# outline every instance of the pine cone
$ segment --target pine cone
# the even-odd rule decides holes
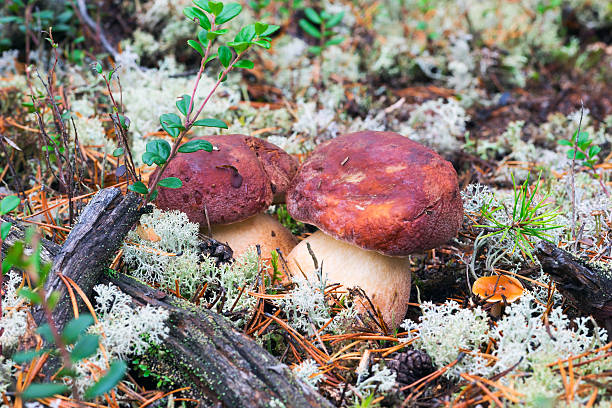
[[[387,366],[393,371],[397,373],[396,381],[401,386],[408,385],[433,372],[434,368],[430,356],[425,352],[421,350],[413,350],[397,353],[393,359],[387,362]]]

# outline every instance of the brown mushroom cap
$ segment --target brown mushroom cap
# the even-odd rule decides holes
[[[364,131],[340,136],[319,146],[303,164],[287,193],[287,207],[290,214],[297,220],[315,225],[337,239],[343,240],[365,249],[372,250],[391,256],[403,256],[433,248],[446,242],[456,234],[462,222],[463,208],[459,191],[456,172],[450,163],[433,151],[397,133],[389,132]]]
[[[281,149],[267,142],[261,143],[246,135],[231,134],[195,138],[208,140],[218,149],[211,152],[199,151],[192,153],[178,153],[168,166],[163,177],[179,177],[183,182],[183,186],[178,189],[159,188],[159,194],[156,201],[158,207],[165,210],[174,209],[185,212],[192,222],[198,222],[202,227],[207,225],[206,210],[210,224],[221,224],[237,222],[263,211],[272,203],[274,194],[272,186],[281,193],[288,183],[282,180],[282,169],[288,168],[286,178],[291,179],[291,166],[286,164],[288,158],[294,160]]]
[[[504,300],[509,303],[513,302],[523,294],[524,289],[520,281],[514,277],[503,275],[491,275],[493,276],[482,277],[478,278],[474,283],[472,288],[472,292],[489,302],[498,302]]]
[[[274,197],[274,203],[279,203],[284,202],[286,192],[299,167],[298,161],[279,147],[265,140],[256,137],[246,136],[245,141],[249,147],[253,150],[259,159],[269,179]]]

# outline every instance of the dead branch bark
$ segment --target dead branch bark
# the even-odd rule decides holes
[[[54,258],[51,272],[45,286],[46,293],[60,292],[60,300],[53,313],[54,322],[61,331],[67,322],[74,317],[66,286],[60,276],[66,277],[74,281],[89,298],[92,294],[94,286],[99,283],[100,278],[110,263],[111,259],[119,248],[128,232],[139,219],[143,212],[137,208],[142,198],[134,193],[123,195],[118,188],[107,188],[98,192],[87,205],[81,215],[78,223],[74,226],[60,250]],[[43,314],[39,310],[33,315],[39,325],[44,319]],[[83,308],[84,304],[79,300],[79,308]]]
[[[578,259],[562,249],[542,240],[537,246],[536,255],[540,262],[544,271],[555,281],[560,292],[577,308],[587,315],[592,315],[598,323],[604,327],[612,334],[612,273],[601,270]]]
[[[332,405],[317,393],[314,389],[298,380],[287,366],[281,363],[249,337],[233,328],[230,322],[221,316],[206,309],[182,308],[180,302],[159,291],[142,284],[124,275],[108,279],[125,293],[131,296],[136,304],[144,305],[148,304],[168,310],[170,314],[168,321],[170,332],[163,345],[163,350],[154,356],[148,356],[148,360],[178,384],[191,387],[191,396],[209,405],[219,403],[225,407],[267,407],[274,406],[297,407],[331,407]]]

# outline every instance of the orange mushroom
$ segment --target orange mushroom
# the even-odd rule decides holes
[[[520,281],[516,278],[504,275],[493,275],[479,278],[475,281],[472,288],[472,292],[482,298],[487,302],[498,303],[491,308],[491,314],[497,318],[501,313],[501,308],[503,303],[511,303],[518,299],[523,294],[524,289]]]

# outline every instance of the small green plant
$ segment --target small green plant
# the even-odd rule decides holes
[[[76,22],[75,15],[70,2],[65,2],[64,7],[55,11],[51,8],[38,8],[43,6],[34,0],[9,0],[0,10],[5,12],[0,18],[0,24],[4,25],[3,30],[5,35],[0,38],[0,51],[18,47],[18,42],[22,41],[22,36],[30,40],[35,44],[38,44],[38,34],[43,30],[53,25],[53,31],[66,38],[73,39],[77,37],[79,26]],[[78,58],[81,53],[84,58],[83,50],[68,56],[72,59],[79,59],[72,62],[81,62],[83,58]]]
[[[288,212],[285,204],[277,206],[276,215],[280,223],[292,232],[293,235],[299,235],[304,232],[305,226],[302,222],[296,221]]]
[[[529,175],[521,186],[517,187],[513,173],[512,178],[514,190],[513,207],[509,214],[505,206],[493,206],[494,198],[481,207],[481,216],[488,221],[488,225],[474,225],[478,228],[484,228],[492,231],[480,238],[483,239],[494,236],[500,236],[500,241],[510,238],[513,243],[511,254],[518,248],[522,253],[533,260],[531,238],[536,238],[551,241],[552,237],[547,231],[563,227],[554,223],[556,218],[559,214],[556,209],[546,209],[551,204],[546,201],[551,193],[547,193],[540,200],[536,199],[540,185],[541,174],[531,192],[529,186]],[[506,213],[500,213],[503,209]]]
[[[260,14],[264,9],[270,5],[271,1],[272,0],[250,0],[249,2],[249,6],[258,14]]]
[[[599,146],[595,145],[593,140],[589,136],[588,132],[584,131],[575,131],[572,140],[564,139],[558,141],[558,144],[571,147],[567,152],[567,157],[571,160],[575,159],[578,160],[582,160],[582,165],[591,169],[594,170],[594,165],[597,161],[596,157],[601,150]]]
[[[144,163],[159,167],[147,187],[142,181],[136,181],[128,187],[132,191],[145,195],[147,202],[155,199],[158,193],[157,187],[178,188],[182,187],[182,181],[176,177],[162,178],[165,169],[178,152],[190,153],[202,150],[210,152],[213,148],[210,142],[203,140],[193,140],[181,144],[187,133],[194,127],[210,127],[227,129],[227,124],[221,120],[213,118],[198,119],[202,111],[221,83],[225,81],[229,72],[235,68],[250,69],[254,68],[254,62],[244,58],[246,52],[254,45],[268,50],[271,45],[270,35],[279,29],[279,26],[258,22],[244,26],[232,41],[218,47],[217,52],[213,53],[213,44],[229,31],[222,26],[242,13],[242,6],[237,3],[226,3],[203,0],[192,0],[196,7],[186,7],[183,11],[186,17],[198,24],[201,28],[196,39],[187,40],[188,45],[200,54],[201,58],[200,66],[191,95],[186,94],[178,98],[175,105],[182,117],[175,113],[165,113],[160,116],[160,124],[163,129],[173,140],[172,146],[168,141],[161,139],[152,140],[146,144],[146,152],[141,156]],[[205,98],[197,108],[195,100],[198,85],[207,64],[214,60],[218,60],[221,66],[217,81]],[[98,73],[102,75],[102,67],[97,66]]]
[[[53,292],[47,295],[44,285],[51,268],[51,263],[42,263],[40,238],[31,230],[27,230],[25,242],[21,241],[16,243],[7,251],[7,255],[2,264],[2,273],[7,273],[12,267],[25,271],[33,287],[25,286],[18,291],[18,295],[41,308],[44,313],[47,323],[40,326],[37,331],[46,342],[46,346],[41,349],[23,351],[13,355],[11,359],[19,364],[27,363],[44,355],[60,356],[63,366],[54,377],[63,379],[67,382],[50,381],[30,384],[19,396],[24,400],[31,400],[50,397],[54,395],[66,393],[69,389],[67,383],[71,385],[72,397],[78,401],[81,397],[75,381],[78,376],[75,365],[81,361],[97,353],[99,346],[99,335],[87,334],[87,329],[95,322],[90,314],[83,314],[67,323],[63,330],[59,330],[52,317],[52,311],[59,301],[59,292]],[[92,399],[108,392],[118,384],[125,374],[127,367],[123,361],[117,360],[111,363],[108,372],[94,384],[86,390],[83,398]],[[32,254],[28,255],[27,247],[33,248]]]
[[[337,45],[343,42],[344,38],[341,36],[335,35],[336,33],[331,29],[340,24],[344,16],[344,12],[340,12],[335,14],[331,14],[324,11],[318,12],[311,8],[306,8],[305,11],[306,18],[299,19],[299,26],[310,36],[319,40],[319,45],[309,47],[309,51],[315,55],[320,56],[324,50],[333,45]]]

